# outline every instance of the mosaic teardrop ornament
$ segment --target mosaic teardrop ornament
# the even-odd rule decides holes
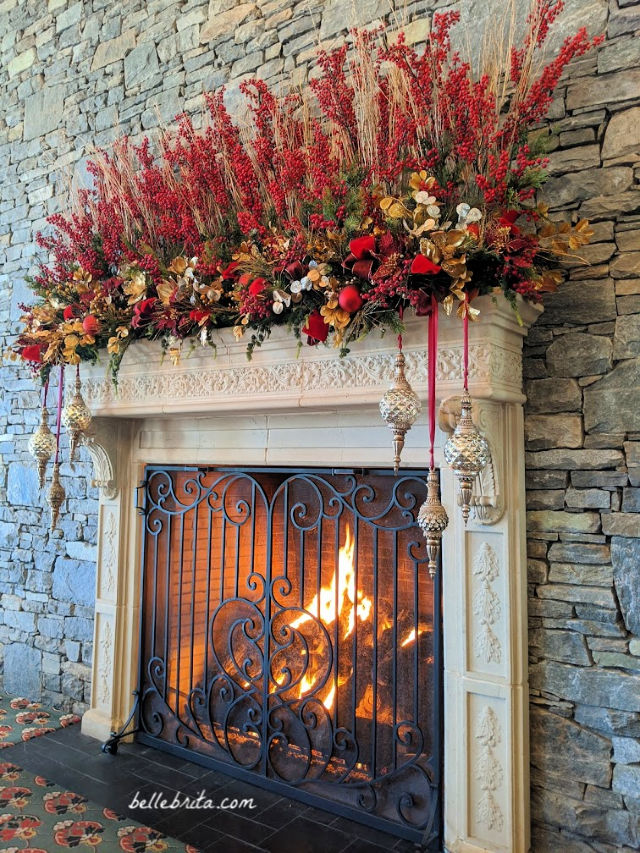
[[[62,412],[62,421],[70,437],[70,461],[73,461],[79,438],[89,427],[92,419],[91,414],[81,394],[81,384],[79,375],[76,375],[74,394],[71,399],[65,406]]]
[[[405,360],[404,354],[400,350],[396,356],[395,364],[394,383],[381,399],[379,406],[381,415],[393,432],[394,458],[394,474],[398,473],[405,435],[414,423],[421,409],[420,401],[407,380],[404,372]]]
[[[65,490],[60,481],[59,474],[59,462],[54,462],[53,474],[50,488],[48,494],[48,502],[51,509],[51,531],[55,530],[57,526],[61,506],[66,496]]]
[[[487,442],[477,429],[471,417],[471,400],[466,388],[461,399],[461,414],[453,434],[446,443],[444,449],[444,457],[458,480],[463,518],[466,524],[469,516],[473,486],[476,476],[486,465],[490,458],[490,450]]]
[[[417,521],[425,537],[427,544],[428,568],[430,576],[434,577],[437,571],[438,561],[441,545],[442,535],[448,524],[449,519],[445,508],[442,504],[440,498],[439,475],[435,469],[430,469],[427,479],[427,498],[420,508]]]
[[[28,447],[30,454],[36,459],[40,489],[44,486],[45,480],[46,468],[51,456],[55,453],[56,447],[56,438],[49,428],[48,421],[48,411],[46,406],[42,406],[41,421],[38,427],[29,440]]]

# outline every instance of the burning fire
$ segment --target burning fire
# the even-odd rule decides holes
[[[344,635],[345,640],[351,635],[355,627],[356,616],[363,622],[369,619],[373,601],[356,588],[354,560],[355,541],[352,536],[350,528],[347,524],[345,543],[339,551],[338,570],[334,574],[329,584],[321,588],[319,596],[317,594],[305,609],[311,614],[322,621],[325,626],[331,625],[336,620],[346,614],[346,627]],[[305,614],[291,624],[293,628],[298,628],[312,617]]]
[[[311,615],[319,619],[325,626],[330,626],[337,620],[345,622],[344,639],[348,638],[353,633],[357,619],[364,622],[371,618],[372,600],[356,588],[354,561],[355,541],[347,524],[345,542],[339,551],[338,568],[328,585],[323,587],[306,608],[308,613],[301,616],[290,625],[297,629],[311,619]],[[299,699],[314,688],[314,680],[305,673],[299,685]],[[329,712],[333,709],[336,690],[335,681],[332,681],[329,691],[321,701]]]

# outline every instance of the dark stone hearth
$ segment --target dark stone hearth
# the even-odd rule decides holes
[[[203,853],[268,853],[345,853],[393,851],[407,853],[416,849],[411,843],[297,802],[151,748],[135,744],[121,744],[117,756],[104,755],[97,741],[81,734],[79,725],[12,747],[11,761],[92,800],[97,803],[195,846]],[[167,802],[178,794],[195,798],[204,790],[207,799],[219,804],[224,797],[253,799],[256,808],[230,811],[208,810],[130,808],[135,796],[139,803],[162,791]]]

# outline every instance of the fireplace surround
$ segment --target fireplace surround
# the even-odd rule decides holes
[[[127,718],[136,684],[140,645],[143,528],[136,513],[137,490],[148,466],[295,469],[381,469],[391,465],[390,433],[380,419],[376,405],[392,379],[395,352],[393,339],[372,336],[356,345],[345,360],[326,348],[304,347],[300,355],[284,334],[275,333],[247,363],[243,344],[224,331],[215,358],[209,350],[195,350],[176,366],[162,361],[159,346],[137,342],[127,353],[121,368],[117,393],[101,366],[85,372],[85,395],[95,415],[94,432],[87,440],[100,490],[95,635],[91,708],[83,717],[83,732],[103,740]],[[532,306],[520,305],[521,326],[510,306],[501,297],[477,299],[481,319],[470,328],[470,388],[474,403],[474,419],[489,441],[493,458],[477,484],[474,514],[466,529],[456,504],[453,477],[442,464],[442,446],[460,408],[462,344],[458,319],[442,317],[437,367],[439,415],[436,461],[442,468],[442,491],[451,519],[443,544],[442,583],[444,729],[444,846],[451,851],[520,851],[528,849],[528,741],[526,661],[526,590],[524,516],[524,467],[521,374],[521,340],[538,313]],[[408,321],[405,343],[408,379],[424,401],[426,389],[426,328],[422,317]],[[424,417],[407,436],[401,476],[409,469],[425,470],[427,431]]]

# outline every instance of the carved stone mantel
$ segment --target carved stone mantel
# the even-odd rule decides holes
[[[144,464],[327,465],[378,467],[392,464],[391,437],[376,408],[393,377],[396,337],[372,335],[353,346],[351,355],[341,360],[332,348],[304,346],[299,352],[288,331],[280,329],[247,362],[244,342],[236,342],[230,330],[222,332],[216,352],[187,344],[179,366],[163,360],[159,345],[140,341],[129,348],[121,365],[117,392],[100,364],[83,373],[85,397],[95,416],[93,432],[86,443],[94,461],[100,492],[95,634],[91,709],[83,717],[83,732],[103,739],[127,717],[137,674],[140,583],[140,528],[135,507],[135,488],[143,478]],[[465,530],[456,501],[453,475],[442,466],[442,493],[451,520],[443,542],[443,610],[445,661],[445,841],[448,851],[527,851],[529,844],[525,525],[524,521],[524,450],[521,340],[539,312],[527,304],[520,307],[523,326],[502,296],[477,299],[481,319],[470,326],[470,381],[474,419],[489,439],[493,459],[476,486],[474,516]],[[439,413],[436,464],[441,464],[443,443],[454,426],[461,392],[462,356],[461,322],[455,317],[441,317],[437,368]],[[409,380],[426,404],[426,318],[411,318],[403,341]],[[402,465],[425,467],[427,444],[426,406],[407,438]]]

